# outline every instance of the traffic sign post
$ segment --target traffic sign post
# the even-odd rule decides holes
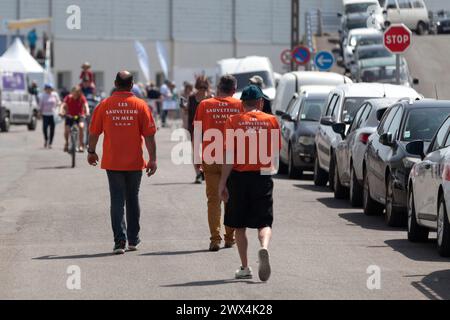
[[[297,46],[292,52],[292,58],[294,62],[298,65],[306,66],[311,60],[311,53],[308,47],[302,46]]]
[[[321,71],[329,71],[333,66],[335,62],[335,60],[334,56],[331,52],[325,51],[321,51],[316,54],[314,61],[316,67]]]
[[[292,61],[292,53],[290,49],[283,50],[280,56],[281,62],[286,65],[290,65]]]
[[[411,45],[412,33],[408,27],[403,24],[396,24],[391,26],[384,32],[384,44],[385,48],[396,55],[396,76],[397,84],[400,84],[400,74],[401,54],[407,51]]]

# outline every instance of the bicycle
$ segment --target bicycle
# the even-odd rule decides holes
[[[71,154],[72,164],[72,168],[76,168],[76,157],[77,149],[79,138],[79,129],[77,124],[82,119],[78,116],[70,116],[66,115],[65,117],[69,119],[73,119],[73,120],[70,125],[70,138],[68,152],[70,156]]]

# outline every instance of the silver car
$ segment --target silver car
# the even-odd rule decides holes
[[[424,242],[428,240],[430,230],[437,231],[437,243],[438,251],[441,256],[450,257],[450,222],[448,212],[450,212],[450,116],[444,122],[433,139],[425,155],[424,152],[424,141],[416,141],[409,143],[406,147],[411,154],[420,155],[422,160],[413,167],[410,174],[408,188],[408,200],[407,204],[408,214],[408,239],[412,242]]]
[[[362,205],[363,193],[363,162],[369,138],[377,129],[381,115],[388,107],[399,100],[396,98],[382,98],[380,99],[371,99],[364,102],[357,113],[354,120],[346,134],[342,134],[344,140],[337,145],[336,152],[337,163],[335,167],[336,173],[335,185],[334,189],[336,198],[341,198],[349,193],[352,206],[357,207]],[[346,127],[338,124],[333,127],[339,132],[345,133]]]

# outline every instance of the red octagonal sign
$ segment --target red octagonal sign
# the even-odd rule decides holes
[[[393,53],[397,53],[396,54],[405,52],[411,45],[412,32],[403,24],[395,24],[397,25],[392,25],[385,31],[384,36],[384,44],[387,49]]]

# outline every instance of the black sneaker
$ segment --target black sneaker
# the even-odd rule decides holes
[[[202,184],[203,179],[202,174],[203,173],[199,173],[196,177],[195,184]]]
[[[119,242],[115,244],[113,251],[114,254],[119,255],[125,254],[126,245],[126,241],[119,241]]]

